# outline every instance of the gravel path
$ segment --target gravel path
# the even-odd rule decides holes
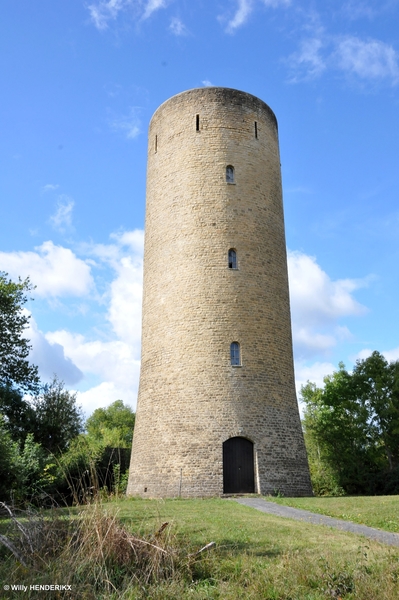
[[[322,525],[332,527],[364,536],[372,540],[392,546],[399,546],[399,534],[387,532],[374,528],[338,519],[304,510],[276,504],[265,500],[261,498],[247,498],[243,497],[233,499],[239,503],[269,514],[301,521],[318,525]]]

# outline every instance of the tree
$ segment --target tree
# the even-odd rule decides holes
[[[22,392],[18,389],[10,385],[0,385],[0,411],[4,418],[4,425],[14,441],[19,442],[23,444],[27,435],[33,431],[35,420],[35,414],[33,408],[24,397]]]
[[[12,494],[15,500],[22,501],[29,501],[38,500],[42,494],[51,491],[52,475],[51,470],[56,466],[51,463],[51,458],[39,443],[35,442],[32,434],[28,434],[23,447],[16,453],[13,466],[15,475],[15,480],[12,490]]]
[[[105,408],[97,408],[86,422],[86,434],[80,435],[72,441],[67,451],[59,459],[62,475],[58,483],[57,491],[62,494],[67,501],[72,499],[81,501],[87,494],[93,494],[104,488],[115,493],[123,493],[127,485],[127,481],[135,416],[131,407],[124,405],[123,400],[118,400]]]
[[[372,460],[369,455],[372,448],[368,442],[368,432],[367,413],[357,401],[351,376],[341,364],[340,370],[331,376],[325,378],[325,385],[324,390],[310,389],[303,390],[303,399],[308,404],[305,413],[305,429],[317,442],[325,461],[337,475],[339,484],[348,493],[358,493],[365,484],[369,471],[369,465]]]
[[[15,459],[18,454],[18,444],[12,440],[10,435],[6,427],[2,416],[0,414],[0,500],[9,500],[9,493],[13,486],[15,479],[15,468],[14,470]]]
[[[64,383],[54,376],[53,382],[44,385],[40,394],[34,396],[31,401],[31,404],[35,414],[35,421],[33,431],[35,442],[39,443],[47,450],[57,454],[64,452],[68,447],[71,441],[83,431],[83,427],[84,419],[81,407],[76,404],[76,394],[70,392],[64,389]]]
[[[379,458],[381,462],[387,461],[389,472],[399,467],[399,361],[389,363],[379,352],[373,352],[371,356],[365,360],[357,362],[353,374],[353,379],[357,395],[367,411],[369,423],[369,429],[370,435],[379,450]]]
[[[40,498],[42,494],[52,490],[52,486],[55,476],[52,472],[57,466],[51,463],[47,454],[40,445],[34,441],[32,434],[28,434],[23,446],[13,440],[0,414],[0,501],[30,501]]]
[[[302,398],[306,405],[304,420],[305,435],[310,451],[311,471],[316,472],[317,459],[323,463],[337,485],[349,493],[380,493],[388,490],[386,482],[391,481],[394,488],[399,481],[399,362],[394,362],[389,364],[380,353],[374,351],[369,358],[357,361],[352,373],[347,372],[342,362],[338,371],[324,379],[325,387],[321,389],[310,383],[302,388]]]
[[[17,283],[8,278],[6,273],[0,271],[0,384],[4,386],[15,386],[25,391],[36,391],[39,381],[37,367],[29,364],[28,357],[31,346],[23,334],[29,323],[30,316],[25,313],[23,308],[28,299],[27,294],[31,292],[33,288],[28,278],[23,281],[19,279]]]
[[[321,413],[321,404],[320,397],[324,391],[314,384],[309,382],[301,391],[303,400],[307,403],[304,418],[302,422],[312,484],[313,491],[315,495],[320,496],[331,495],[335,496],[346,495],[340,484],[340,480],[336,466],[330,458],[329,452],[332,447],[325,440],[323,436],[324,431],[323,427],[325,419]]]
[[[96,409],[86,422],[86,428],[88,436],[104,444],[105,446],[125,448],[131,448],[135,418],[135,414],[129,406],[124,405],[123,400],[117,400],[106,408],[100,408]]]

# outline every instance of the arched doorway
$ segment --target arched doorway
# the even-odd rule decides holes
[[[229,439],[223,443],[223,493],[254,493],[255,489],[254,478],[254,455],[253,444],[250,440],[240,437],[235,437]]]

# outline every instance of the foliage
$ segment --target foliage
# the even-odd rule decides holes
[[[61,496],[67,503],[81,504],[92,500],[96,495],[100,487],[97,475],[97,465],[101,458],[103,451],[102,444],[90,442],[85,435],[81,434],[73,439],[67,451],[62,454],[58,459],[58,470],[57,495]]]
[[[35,424],[35,413],[32,407],[24,397],[20,390],[8,384],[0,385],[0,413],[2,413],[4,418],[4,425],[14,441],[24,443],[27,435],[33,432]]]
[[[15,479],[12,494],[15,500],[22,501],[33,501],[38,499],[42,494],[46,494],[47,488],[51,486],[54,478],[55,465],[51,462],[51,458],[41,445],[35,442],[32,434],[28,434],[23,447],[15,456],[14,465]]]
[[[113,491],[116,496],[120,496],[126,494],[128,484],[129,474],[129,468],[127,468],[123,474],[121,471],[121,466],[120,462],[113,465]]]
[[[23,396],[21,391],[9,385],[0,385],[0,411],[2,418],[0,425],[0,450],[2,457],[0,461],[0,499],[8,500],[12,497],[21,502],[32,501],[37,502],[49,494],[56,494],[58,483],[62,488],[63,475],[54,456],[66,451],[72,441],[83,428],[83,419],[81,409],[76,406],[76,396],[63,389],[63,383],[54,378],[52,384],[42,387],[42,393],[32,397],[29,403]]]
[[[353,378],[357,394],[368,413],[370,439],[378,449],[378,459],[382,462],[388,461],[389,472],[399,466],[399,362],[393,362],[389,364],[383,356],[376,351],[369,358],[362,361],[358,361],[353,372]]]
[[[124,404],[122,400],[117,400],[106,408],[100,408],[96,409],[86,422],[86,429],[89,437],[102,443],[106,446],[117,448],[131,448],[135,418],[135,414],[131,408]]]
[[[11,490],[15,480],[15,471],[14,467],[18,453],[18,444],[12,440],[10,433],[8,432],[4,422],[4,418],[0,414],[0,499],[8,499],[10,490]]]
[[[15,386],[27,391],[36,390],[39,381],[37,367],[29,364],[28,357],[31,346],[23,334],[28,326],[30,317],[23,308],[28,299],[27,295],[34,289],[28,278],[23,281],[14,282],[8,278],[6,273],[0,272],[0,384],[8,386]]]
[[[35,414],[34,437],[36,442],[40,443],[46,450],[56,455],[65,451],[68,447],[71,441],[83,431],[83,424],[84,420],[82,410],[76,403],[76,394],[70,392],[64,388],[64,383],[54,376],[53,382],[44,385],[40,394],[34,396],[30,402]]]
[[[12,498],[17,501],[22,502],[35,500],[47,490],[51,491],[51,485],[55,478],[55,467],[48,455],[41,446],[34,441],[32,434],[28,434],[23,445],[13,441],[9,432],[4,424],[4,420],[0,420],[0,500],[8,501]]]
[[[339,478],[337,473],[328,461],[326,455],[324,446],[314,436],[308,420],[306,429],[304,426],[304,436],[308,459],[313,492],[317,496],[340,496],[345,495],[345,492],[339,483]]]
[[[338,371],[324,379],[325,387],[321,389],[310,383],[303,387],[301,393],[306,406],[304,417],[305,438],[309,452],[309,461],[316,494],[339,492],[342,488],[348,494],[360,493],[367,494],[390,492],[395,493],[399,492],[399,362],[388,363],[380,353],[374,351],[369,358],[357,361],[352,373],[347,372],[342,362]],[[386,489],[389,481],[390,490]]]
[[[96,409],[86,422],[87,443],[93,447],[102,448],[101,455],[98,455],[95,465],[97,481],[97,485],[105,488],[117,495],[125,493],[127,486],[130,456],[135,418],[135,414],[130,406],[124,405],[123,400],[117,400],[107,407]]]
[[[90,501],[102,494],[123,494],[126,489],[131,447],[127,445],[135,414],[120,401],[100,411],[100,416],[108,417],[107,426],[96,429],[95,425],[104,420],[94,418],[91,428],[92,435],[82,434],[83,420],[81,411],[76,405],[76,396],[63,389],[63,383],[55,378],[51,384],[44,387],[42,394],[35,396],[28,404],[18,390],[10,389],[4,398],[3,407],[6,413],[0,424],[0,434],[4,432],[0,445],[1,454],[0,463],[0,500],[9,500],[11,496],[21,502],[46,503],[51,495],[60,503],[75,504]],[[107,443],[120,444],[111,447]]]
[[[58,479],[55,491],[68,503],[80,504],[91,501],[102,495],[106,496],[110,493],[117,495],[123,494],[127,486],[127,475],[130,457],[130,448],[112,448],[104,445],[101,441],[95,440],[86,435],[80,435],[71,442],[67,451],[58,458]]]

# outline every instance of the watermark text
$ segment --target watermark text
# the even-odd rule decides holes
[[[7,584],[2,586],[5,591],[20,591],[24,592],[28,591],[72,591],[72,586],[67,584],[66,585],[52,584],[34,584],[29,585],[21,584],[15,584],[7,585]]]

